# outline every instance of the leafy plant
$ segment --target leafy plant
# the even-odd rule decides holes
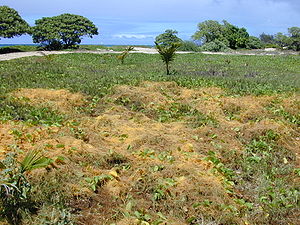
[[[152,198],[154,201],[158,201],[161,200],[166,199],[166,197],[171,195],[170,188],[176,185],[176,181],[174,179],[170,178],[167,178],[159,180],[159,184],[157,185],[153,191],[153,195]]]
[[[39,168],[44,168],[50,164],[52,160],[43,156],[41,152],[37,150],[29,152],[21,162],[17,162],[16,158],[16,154],[10,153],[6,158],[6,159],[0,162],[0,176],[1,174],[0,183],[0,200],[1,204],[0,209],[0,214],[7,219],[10,224],[20,224],[22,217],[22,212],[27,211],[33,212],[36,208],[35,204],[31,200],[30,196],[31,192],[31,186],[29,182],[26,177],[25,173],[33,170]],[[19,166],[16,164],[20,164]]]
[[[210,162],[214,165],[214,170],[218,172],[228,179],[228,181],[230,181],[234,178],[235,174],[233,170],[229,168],[226,167],[217,156],[215,152],[211,151],[209,151],[208,154],[208,156],[204,158],[206,160]]]
[[[104,174],[99,176],[95,176],[92,178],[87,178],[85,179],[88,184],[89,184],[91,189],[95,192],[97,191],[97,188],[101,186],[105,183],[110,180],[112,180],[115,178],[111,175]]]
[[[128,53],[134,49],[134,47],[132,46],[130,46],[126,48],[126,50],[119,55],[117,55],[117,59],[121,60],[121,63],[124,64],[124,62],[125,58],[130,54]]]
[[[217,38],[216,40],[206,43],[202,46],[201,45],[201,49],[202,51],[217,52],[225,52],[229,50],[229,49],[223,42],[218,40]]]
[[[159,45],[156,41],[155,43],[156,47],[162,59],[166,66],[167,75],[170,75],[170,67],[169,69],[170,62],[172,62],[173,61],[175,57],[175,53],[176,51],[180,46],[180,44],[178,43],[171,43],[170,46],[163,47],[165,46]]]

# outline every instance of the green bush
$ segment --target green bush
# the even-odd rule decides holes
[[[264,46],[263,45],[259,38],[252,36],[250,36],[247,44],[247,48],[250,49],[260,49]]]
[[[276,44],[266,44],[265,43],[264,48],[275,48],[279,49],[281,47]]]
[[[177,49],[180,51],[192,51],[196,52],[200,51],[200,48],[195,42],[191,41],[183,41],[182,43],[181,41],[181,46]]]
[[[218,40],[213,40],[215,41],[209,42],[207,43],[202,46],[201,45],[201,49],[202,51],[219,52],[225,52],[230,50],[224,43]]]

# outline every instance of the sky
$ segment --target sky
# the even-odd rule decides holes
[[[38,0],[0,0],[0,5],[6,5],[17,10],[23,19],[33,26],[36,19],[58,15],[64,13],[70,13],[85,16],[95,24],[99,30],[99,35],[92,38],[83,38],[82,44],[121,45],[152,45],[155,38],[158,34],[162,33],[167,29],[178,30],[178,36],[184,40],[190,40],[192,35],[197,31],[197,24],[206,20],[216,20],[220,21],[225,20],[239,27],[245,27],[250,35],[257,36],[262,33],[273,34],[278,32],[287,33],[287,28],[295,26],[300,27],[300,0],[108,0],[50,0],[46,1]],[[0,44],[31,44],[33,39],[28,35],[24,35],[20,37],[9,39],[1,39]]]

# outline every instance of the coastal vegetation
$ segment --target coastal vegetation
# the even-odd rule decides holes
[[[23,183],[28,199],[6,191],[5,186],[1,184],[2,202],[21,202],[15,221],[7,220],[7,209],[12,203],[0,205],[3,225],[7,221],[13,224],[187,224],[299,224],[299,181],[299,91],[299,56],[251,56],[205,55],[198,53],[178,55],[172,65],[172,75],[166,76],[158,55],[129,54],[124,64],[120,64],[114,54],[99,55],[83,53],[23,58],[0,63],[0,103],[1,169],[2,179],[8,179],[9,170],[15,176],[24,176]],[[11,154],[15,162],[22,162],[28,153],[38,150],[52,162],[45,168],[40,168],[20,174],[17,164],[12,164]]]
[[[170,29],[165,30],[165,32],[157,36],[155,41],[162,46],[165,46],[175,42],[182,43],[178,50],[187,51],[210,51],[214,52],[225,51],[240,49],[260,49],[266,47],[273,47],[283,49],[288,49],[296,51],[300,50],[300,27],[292,27],[288,28],[288,34],[278,33],[275,35],[261,34],[259,38],[250,35],[245,28],[240,28],[224,20],[220,23],[214,20],[206,20],[198,24],[198,29],[192,37],[192,41],[183,41],[177,36],[178,31]],[[98,35],[98,28],[88,19],[82,16],[67,13],[51,17],[44,17],[35,21],[35,26],[31,27],[20,17],[17,11],[6,6],[0,6],[1,13],[0,16],[0,37],[5,38],[10,38],[15,36],[19,36],[26,33],[32,35],[33,42],[39,44],[45,50],[56,50],[74,48],[78,48],[83,37],[88,37],[92,38],[94,35]]]

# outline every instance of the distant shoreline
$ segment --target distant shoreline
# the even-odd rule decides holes
[[[109,45],[93,44],[81,44],[80,46],[90,45],[101,46],[107,47],[120,46],[147,46],[151,47],[154,45],[133,45],[127,44],[129,45],[124,44],[116,45]],[[37,44],[0,44],[0,47],[4,47],[17,46],[40,46]]]

